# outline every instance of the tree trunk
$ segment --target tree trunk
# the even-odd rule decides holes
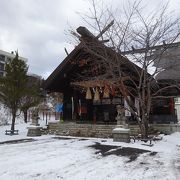
[[[147,117],[145,117],[145,123],[144,121],[145,131],[145,138],[148,138],[148,135],[149,125]]]
[[[144,117],[144,119],[142,119],[143,124],[142,122],[140,129],[141,129],[142,138],[143,138],[147,139],[148,137],[148,132],[149,126],[147,117]]]
[[[14,131],[15,127],[15,123],[16,113],[13,112],[12,115],[12,119],[11,130]]]
[[[27,110],[23,110],[24,118],[24,122],[27,123],[27,119],[28,115]]]

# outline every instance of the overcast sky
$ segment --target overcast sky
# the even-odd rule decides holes
[[[67,35],[71,25],[75,29],[79,26],[84,24],[83,20],[80,17],[77,12],[83,13],[87,12],[90,6],[89,2],[85,0],[0,0],[0,49],[9,52],[14,51],[18,49],[19,55],[28,58],[29,72],[37,74],[42,76],[45,78],[54,70],[65,57],[64,46],[70,51],[72,47],[69,36]],[[170,0],[170,8],[178,13],[180,12],[180,0]],[[108,4],[112,3],[112,5],[121,5],[122,0],[106,0]],[[161,0],[151,0],[152,6]]]

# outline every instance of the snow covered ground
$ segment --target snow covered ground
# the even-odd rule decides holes
[[[163,136],[163,140],[158,142],[153,142],[154,146],[150,147],[145,145],[141,142],[121,143],[113,142],[112,139],[106,139],[88,138],[90,139],[74,138],[70,137],[70,139],[54,138],[56,136],[45,135],[40,137],[32,138],[36,141],[23,142],[9,143],[2,143],[11,140],[27,138],[26,134],[27,134],[26,124],[22,122],[16,125],[16,129],[19,129],[19,135],[5,135],[4,133],[6,129],[10,129],[10,125],[4,126],[0,126],[0,180],[54,180],[58,179],[73,180],[153,180],[153,179],[157,180],[161,179],[166,180],[180,180],[180,133],[175,133],[170,136]],[[126,149],[123,149],[124,147],[137,148],[150,151],[150,152],[141,153],[134,157],[126,154],[130,150]],[[106,153],[92,147],[94,145],[102,145],[105,149]],[[117,151],[121,151],[122,155],[116,155],[110,152],[115,152]]]

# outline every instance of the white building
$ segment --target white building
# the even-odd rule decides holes
[[[5,66],[5,62],[9,59],[11,59],[15,57],[15,53],[11,52],[11,53],[1,50],[0,51],[0,76],[3,76],[4,74]],[[25,61],[27,61],[27,58],[22,57],[18,57],[21,59]]]

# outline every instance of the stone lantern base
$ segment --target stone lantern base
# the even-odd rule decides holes
[[[124,142],[129,143],[130,141],[130,129],[122,128],[123,127],[118,127],[112,130],[114,131],[112,131],[113,137],[113,141],[120,142]]]
[[[30,126],[32,127],[27,127],[28,131],[27,136],[32,136],[30,137],[37,136],[41,136],[41,128],[43,127],[37,126]]]

